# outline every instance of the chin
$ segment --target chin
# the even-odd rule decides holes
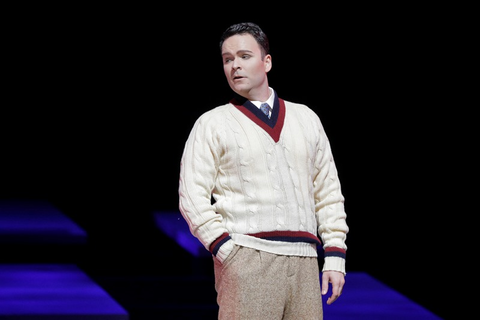
[[[231,87],[233,91],[237,93],[239,95],[244,96],[242,97],[247,97],[248,95],[249,90],[244,88],[241,88],[237,86],[233,86]]]

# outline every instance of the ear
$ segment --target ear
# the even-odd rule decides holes
[[[267,54],[264,58],[264,60],[265,72],[269,72],[271,70],[272,66],[272,58],[270,54]]]

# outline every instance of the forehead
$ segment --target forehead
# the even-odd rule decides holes
[[[260,48],[258,44],[252,35],[248,34],[238,34],[230,37],[225,40],[222,46],[222,54],[234,54],[240,51],[260,52]]]

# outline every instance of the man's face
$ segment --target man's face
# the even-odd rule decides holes
[[[271,59],[270,55],[266,55],[263,61],[260,48],[254,38],[248,34],[242,35],[235,35],[226,39],[222,46],[222,56],[224,71],[227,80],[231,89],[240,95],[250,100],[262,100],[260,96],[268,87],[267,74],[271,67]]]

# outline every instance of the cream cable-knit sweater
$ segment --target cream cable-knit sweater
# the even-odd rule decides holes
[[[344,199],[328,139],[318,115],[306,106],[276,98],[271,120],[248,101],[233,100],[229,103],[205,112],[195,123],[185,145],[180,168],[179,195],[179,208],[193,235],[223,263],[236,244],[282,255],[317,256],[318,234],[324,249],[323,270],[335,270],[345,273],[346,237],[348,230],[344,208]]]

